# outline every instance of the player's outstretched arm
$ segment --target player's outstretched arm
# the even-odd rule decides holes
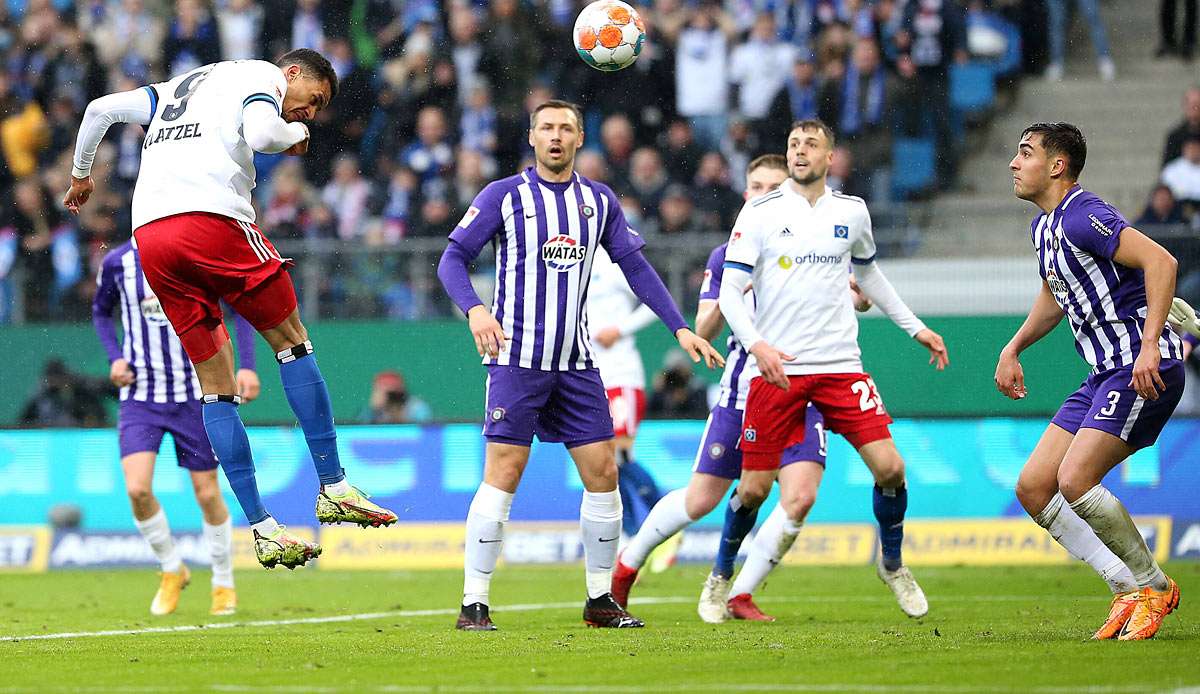
[[[441,257],[438,267],[438,276],[450,297],[468,318],[469,326],[479,355],[497,357],[504,348],[507,339],[500,324],[483,304],[471,283],[468,268],[471,257],[467,250],[458,242],[452,239]]]
[[[1148,400],[1156,400],[1160,392],[1165,390],[1166,386],[1159,373],[1161,357],[1158,344],[1166,324],[1173,300],[1178,262],[1166,249],[1133,227],[1127,227],[1121,231],[1117,248],[1113,259],[1122,265],[1143,270],[1146,291],[1147,311],[1143,325],[1141,350],[1134,364],[1131,385],[1140,396]]]
[[[111,94],[95,99],[87,106],[77,136],[69,189],[63,199],[64,207],[73,214],[78,214],[79,208],[87,202],[94,188],[90,173],[97,149],[108,129],[117,122],[144,124],[150,123],[156,98],[151,87],[143,87],[135,90]]]
[[[724,281],[720,289],[719,306],[735,336],[742,345],[748,345],[748,351],[755,356],[757,366],[765,381],[787,391],[790,384],[783,367],[783,361],[792,361],[794,357],[783,352],[767,342],[757,330],[744,299],[744,294],[751,281],[751,274],[740,264],[727,263],[724,272]]]
[[[675,335],[680,345],[691,357],[695,363],[702,359],[709,368],[724,367],[724,359],[710,343],[690,330],[661,279],[639,250],[634,250],[616,261],[631,288],[643,304],[651,308]]]
[[[1043,280],[1041,288],[1025,321],[1000,354],[994,379],[996,386],[1001,393],[1014,400],[1024,398],[1027,392],[1023,377],[1023,370],[1019,360],[1020,354],[1055,328],[1065,315],[1056,302],[1047,283]]]
[[[856,283],[863,295],[877,306],[900,328],[929,350],[930,354],[930,363],[936,366],[937,370],[943,370],[949,364],[948,351],[941,336],[927,327],[911,310],[900,297],[874,261],[856,265]]]

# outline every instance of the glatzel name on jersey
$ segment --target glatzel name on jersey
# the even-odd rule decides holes
[[[162,127],[156,130],[152,130],[147,133],[142,149],[145,150],[161,142],[170,141],[177,141],[199,137],[203,135],[200,129],[200,123],[191,123],[181,125]]]

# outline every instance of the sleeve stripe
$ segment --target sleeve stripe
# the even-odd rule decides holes
[[[243,108],[254,102],[259,101],[270,103],[279,114],[280,108],[275,99],[264,93],[257,93],[251,95],[244,100],[243,104]]]
[[[158,97],[157,91],[151,86],[144,86],[143,89],[145,89],[150,99],[151,111],[151,120],[157,112]]]
[[[752,273],[754,269],[752,265],[734,261],[726,260],[723,266],[726,269],[730,269],[741,270],[748,273]]]
[[[874,262],[876,258],[876,255],[872,255],[870,258],[863,259],[852,257],[851,258],[852,263],[856,265],[868,265]]]

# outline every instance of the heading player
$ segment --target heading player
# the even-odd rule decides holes
[[[892,590],[906,615],[919,618],[928,611],[926,598],[902,560],[903,520],[907,505],[903,461],[887,428],[891,421],[872,379],[863,370],[857,338],[858,324],[844,284],[852,264],[860,290],[894,322],[930,351],[930,361],[941,371],[949,362],[943,339],[918,319],[900,298],[876,264],[869,211],[862,199],[832,191],[825,185],[834,145],[834,132],[819,119],[796,122],[788,135],[787,152],[790,179],[774,192],[748,202],[737,219],[727,249],[719,305],[736,338],[756,357],[742,430],[743,467],[734,508],[736,532],[743,538],[752,526],[754,512],[767,495],[776,476],[784,448],[805,436],[806,412],[810,401],[822,415],[829,430],[843,435],[857,450],[875,477],[874,510],[881,527],[881,555],[877,574]],[[751,315],[743,296],[753,277],[757,315]],[[782,499],[792,495],[788,476],[780,477]]]
[[[222,496],[216,472],[219,465],[203,426],[200,385],[178,339],[162,311],[160,303],[145,280],[136,249],[127,241],[106,254],[97,278],[98,287],[93,300],[93,324],[110,362],[110,380],[121,389],[118,425],[121,464],[136,526],[151,548],[162,567],[160,586],[149,608],[153,615],[166,615],[175,611],[182,590],[190,581],[190,574],[174,543],[166,515],[154,494],[152,483],[156,458],[165,432],[172,435],[178,465],[188,470],[203,518],[202,530],[210,551],[212,566],[211,614],[228,616],[237,610],[232,568],[231,518]],[[243,400],[250,401],[258,396],[260,384],[254,369],[253,328],[236,314],[240,368],[236,375]],[[112,315],[119,309],[124,335],[119,343]]]
[[[651,474],[633,459],[634,440],[645,411],[645,369],[634,339],[636,333],[656,320],[655,314],[649,307],[639,302],[619,266],[612,262],[604,248],[598,248],[594,255],[588,291],[587,321],[590,329],[595,329],[593,355],[608,397],[610,414],[613,421],[618,469],[618,483],[623,509],[623,532],[630,534],[637,532],[646,516],[662,496]]]
[[[664,321],[693,360],[722,365],[724,361],[709,343],[689,330],[661,280],[640,252],[645,242],[628,225],[615,195],[606,185],[586,179],[574,171],[574,157],[583,143],[582,114],[576,105],[558,100],[541,103],[530,116],[529,144],[534,148],[536,165],[486,186],[453,231],[437,272],[449,295],[468,317],[471,333],[488,372],[484,434],[487,439],[484,478],[471,504],[466,523],[464,596],[457,629],[495,630],[489,615],[489,584],[502,548],[504,527],[535,435],[544,442],[563,442],[573,458],[584,486],[581,514],[587,593],[583,617],[590,626],[621,628],[644,626],[614,601],[610,588],[622,517],[613,442],[614,431],[603,386],[595,364],[586,321],[588,280],[597,247],[603,247],[622,271],[634,293]],[[483,304],[470,283],[467,266],[489,242],[497,248],[496,292],[490,309]]]
[[[193,364],[201,386],[205,428],[220,464],[254,532],[256,557],[262,565],[296,567],[321,554],[321,547],[290,534],[267,513],[258,491],[248,439],[236,407],[240,403],[229,336],[224,327],[219,302],[222,298],[262,334],[275,352],[286,396],[303,430],[320,480],[316,515],[321,523],[392,524],[396,515],[375,505],[347,482],[339,460],[329,394],[298,312],[295,292],[284,260],[256,226],[250,194],[255,182],[253,152],[301,155],[307,151],[309,134],[306,125],[337,93],[337,76],[328,60],[314,50],[296,49],[273,63],[249,60],[208,64],[162,83],[101,97],[89,104],[78,134],[70,186],[63,203],[73,213],[86,203],[95,187],[89,175],[95,152],[107,129],[117,121],[147,126],[132,204],[134,239],[147,280]]]
[[[1152,638],[1179,601],[1179,587],[1163,573],[1122,503],[1101,484],[1105,475],[1136,451],[1154,443],[1182,396],[1184,384],[1183,344],[1166,325],[1174,291],[1177,262],[1166,250],[1127,223],[1119,211],[1077,183],[1086,161],[1086,142],[1078,127],[1067,123],[1037,123],[1024,130],[1011,165],[1015,197],[1034,203],[1042,211],[1031,223],[1031,239],[1038,256],[1042,286],[1026,320],[1000,354],[995,376],[996,388],[1014,400],[1027,394],[1019,355],[1051,331],[1066,315],[1074,333],[1077,351],[1094,369],[1054,416],[1019,476],[1015,493],[1026,511],[1074,556],[1087,562],[1107,581],[1114,594],[1107,619],[1092,638],[1136,640]]]

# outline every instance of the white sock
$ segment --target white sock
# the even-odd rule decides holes
[[[1150,552],[1135,524],[1120,501],[1101,485],[1096,485],[1070,504],[1070,508],[1092,528],[1100,539],[1131,571],[1138,586],[1150,586],[1156,590],[1166,590],[1169,586],[1167,579]]]
[[[279,524],[269,515],[267,518],[262,521],[250,525],[252,531],[258,532],[258,534],[264,537],[268,537],[274,533],[279,528]]]
[[[212,587],[234,588],[232,558],[232,525],[231,518],[227,516],[225,522],[215,525],[211,525],[206,522],[203,523],[203,534],[210,550],[212,566]]]
[[[611,592],[612,575],[615,565],[622,522],[622,506],[619,492],[614,490],[607,492],[592,492],[584,491],[580,509],[580,522],[585,558],[586,585],[589,598],[597,598]]]
[[[471,503],[466,522],[464,569],[465,573],[463,606],[478,602],[488,605],[490,582],[502,550],[505,523],[507,523],[514,495],[482,482]]]
[[[660,499],[648,514],[639,531],[621,553],[621,563],[630,568],[641,569],[651,551],[695,521],[686,514],[686,488],[680,488],[670,492]]]
[[[334,496],[340,496],[350,492],[350,486],[346,478],[343,479],[335,483],[323,485],[322,490]]]
[[[731,597],[743,594],[753,594],[762,584],[768,575],[780,562],[794,543],[804,522],[796,522],[789,519],[782,505],[778,504],[756,534],[750,546],[747,558],[736,578],[730,592]]]
[[[1048,531],[1050,535],[1074,557],[1089,564],[1107,583],[1114,594],[1137,590],[1138,586],[1131,571],[1100,539],[1090,525],[1078,516],[1060,493],[1056,493],[1047,506],[1032,519]]]
[[[167,518],[161,506],[158,512],[146,520],[135,520],[135,524],[141,534],[151,547],[164,572],[177,573],[182,569],[182,559],[172,538]]]

